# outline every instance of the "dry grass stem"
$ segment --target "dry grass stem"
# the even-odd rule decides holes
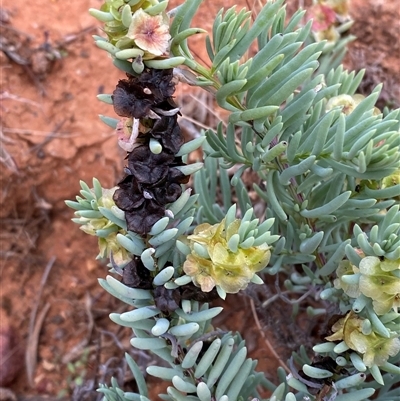
[[[46,303],[45,305],[38,315],[36,320],[32,331],[29,331],[27,342],[27,346],[25,354],[26,370],[29,385],[34,389],[34,373],[36,368],[37,358],[37,352],[40,333],[45,318],[50,307],[50,303]]]
[[[26,352],[25,354],[26,368],[29,385],[34,388],[33,376],[36,367],[37,355],[37,350],[40,332],[46,315],[50,307],[49,303],[46,304],[38,315],[38,310],[44,287],[51,270],[54,265],[56,258],[53,256],[47,264],[43,273],[37,295],[30,317]]]
[[[274,357],[277,360],[281,367],[283,367],[288,374],[292,372],[290,370],[288,367],[278,354],[276,352],[273,346],[268,339],[265,334],[264,330],[261,326],[257,313],[253,299],[250,299],[250,303],[253,316],[256,326],[258,329],[269,351]]]

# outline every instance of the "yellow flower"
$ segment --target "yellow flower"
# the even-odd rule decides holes
[[[123,265],[130,261],[129,253],[122,247],[119,244],[116,239],[116,235],[119,233],[124,233],[125,231],[121,229],[111,221],[105,217],[97,218],[88,218],[80,217],[81,223],[80,229],[90,235],[99,236],[98,242],[99,250],[98,258],[108,258],[112,255],[117,265]],[[116,204],[113,199],[113,195],[117,187],[109,189],[102,189],[102,196],[97,201],[98,206],[110,209]]]
[[[215,287],[216,283],[210,273],[212,270],[212,262],[204,258],[198,256],[188,255],[183,267],[186,274],[192,277],[192,280],[195,285],[201,287],[202,292],[209,292]]]
[[[235,293],[245,288],[253,277],[255,273],[261,270],[268,264],[270,257],[269,247],[264,245],[242,249],[239,244],[236,253],[229,249],[228,242],[233,235],[237,234],[240,226],[240,220],[236,220],[227,227],[225,227],[225,219],[220,223],[212,226],[206,223],[198,226],[194,231],[193,235],[188,236],[188,243],[192,253],[187,258],[183,266],[185,273],[192,277],[194,284],[201,287],[202,291],[207,292],[211,291],[217,285],[227,293]]]
[[[114,262],[121,267],[125,265],[132,259],[129,255],[128,251],[124,248],[117,242],[116,237],[118,233],[110,233],[106,238],[99,238],[98,242],[99,248],[99,254],[96,258],[110,258],[111,254],[112,254]]]
[[[329,341],[339,341],[343,340],[349,348],[358,352],[363,356],[363,361],[367,367],[371,367],[374,365],[381,366],[387,361],[390,356],[395,356],[400,350],[400,338],[385,338],[373,332],[367,335],[362,333],[362,328],[364,320],[356,315],[354,312],[350,312],[344,317],[337,321],[332,327],[333,335],[324,338]]]
[[[162,15],[151,16],[141,9],[139,9],[133,14],[131,23],[126,36],[135,41],[136,46],[148,53],[150,53],[143,58],[148,58],[152,56],[161,56],[167,51],[170,38],[168,23],[164,21],[164,19]]]
[[[400,305],[400,279],[394,274],[394,270],[400,270],[400,260],[390,261],[392,260],[387,260],[381,261],[378,257],[372,256],[364,257],[360,262],[359,267],[361,275],[359,282],[359,288],[362,293],[373,300],[373,309],[378,315],[382,315],[388,312],[393,308],[396,312]]]

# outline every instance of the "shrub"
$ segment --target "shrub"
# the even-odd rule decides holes
[[[101,117],[118,135],[118,143],[128,153],[124,177],[114,189],[103,189],[95,178],[92,189],[82,181],[81,195],[66,204],[76,210],[74,220],[87,233],[99,237],[100,258],[109,258],[110,273],[99,285],[133,309],[122,314],[110,313],[111,321],[133,329],[132,347],[153,352],[163,361],[160,366],[149,366],[146,373],[171,383],[162,399],[173,400],[226,401],[260,399],[259,388],[263,386],[271,391],[270,400],[388,400],[395,400],[400,378],[400,234],[399,198],[400,194],[399,110],[379,110],[374,106],[381,87],[377,87],[367,98],[356,93],[364,74],[345,71],[340,63],[351,36],[341,36],[351,25],[344,2],[328,1],[314,5],[311,11],[316,21],[303,24],[304,12],[299,10],[288,20],[282,0],[266,2],[253,22],[249,11],[234,8],[219,11],[205,44],[211,67],[203,66],[191,53],[187,38],[206,31],[189,27],[202,0],[188,0],[167,14],[167,1],[106,0],[100,10],[90,9],[91,14],[103,22],[107,37],[94,36],[96,45],[110,54],[116,67],[127,73],[127,78],[119,81],[112,95],[99,95],[100,100],[112,104],[119,118]],[[310,315],[325,314],[329,328],[323,342],[293,354],[288,363],[290,371],[279,368],[275,385],[258,372],[239,334],[223,333],[212,325],[212,319],[222,312],[222,307],[210,307],[210,301],[261,283],[269,275],[277,277],[290,295],[294,311],[311,293],[319,308],[308,307]],[[178,120],[179,110],[172,97],[178,80],[201,87],[213,94],[218,105],[229,112],[227,121],[185,143]],[[149,395],[143,374],[131,356],[125,356],[137,382],[138,393],[124,392],[116,382],[99,384],[105,400],[148,400]],[[201,146],[205,163],[187,164],[187,155]],[[243,178],[244,171],[252,171],[255,178],[251,189]],[[195,194],[186,186],[192,174]],[[249,189],[258,194],[255,204],[249,196]]]

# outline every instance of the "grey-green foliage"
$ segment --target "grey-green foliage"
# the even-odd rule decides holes
[[[341,58],[346,40],[341,40],[333,51],[323,55],[321,69],[318,63],[324,43],[308,43],[310,24],[293,32],[302,14],[296,13],[285,27],[285,14],[279,1],[265,5],[252,26],[246,18],[247,14],[230,9],[219,13],[215,21],[212,38],[207,38],[207,50],[212,64],[211,71],[218,104],[230,112],[227,126],[219,125],[217,129],[206,131],[207,140],[205,168],[195,176],[195,188],[199,194],[198,222],[219,220],[230,205],[227,195],[230,191],[228,181],[234,189],[243,215],[251,204],[247,190],[240,176],[248,169],[256,172],[258,177],[252,188],[265,203],[264,218],[276,218],[271,233],[282,236],[275,246],[268,273],[273,274],[282,273],[290,276],[293,264],[303,264],[303,278],[296,278],[290,287],[305,293],[310,285],[331,291],[330,276],[345,257],[357,266],[361,258],[354,248],[360,248],[365,255],[384,257],[391,260],[400,260],[399,210],[395,204],[400,194],[400,183],[385,188],[383,179],[399,170],[400,162],[399,110],[381,113],[374,107],[382,87],[376,87],[370,95],[358,102],[350,112],[344,111],[334,100],[354,96],[363,76],[363,71],[349,73],[333,61]],[[365,376],[340,381],[340,389],[353,387],[360,393],[351,393],[337,396],[336,400],[365,399],[375,392],[364,383]],[[367,315],[375,322],[374,330],[389,335],[383,324],[392,321],[392,333],[398,333],[398,313],[390,317],[378,316],[369,306]],[[388,388],[400,381],[394,360],[380,369],[391,371],[384,375],[389,382]],[[239,61],[255,38],[258,46],[254,57]],[[367,370],[380,385],[386,383],[376,365]],[[346,368],[354,368],[352,359],[343,358]],[[222,200],[217,198],[215,189],[218,183],[222,193]],[[349,309],[345,299],[341,301],[343,314]],[[379,394],[379,399],[387,399],[383,390]],[[259,29],[258,21],[263,21],[263,29]],[[299,386],[306,391],[301,382]]]
[[[307,263],[315,260],[317,246],[324,257],[319,262],[321,276],[332,273],[337,263],[344,255],[345,247],[349,240],[349,224],[356,216],[360,223],[371,222],[380,211],[388,208],[395,203],[394,197],[400,193],[399,185],[377,191],[372,198],[368,184],[359,189],[359,180],[379,180],[395,171],[399,163],[399,109],[385,115],[374,115],[374,105],[379,94],[379,87],[359,104],[351,114],[345,115],[338,107],[327,110],[328,99],[343,94],[354,95],[363,74],[346,73],[342,66],[330,71],[326,77],[321,75],[311,78],[318,65],[317,59],[323,46],[317,42],[301,48],[309,32],[310,24],[294,32],[285,30],[279,17],[270,18],[266,28],[273,26],[268,36],[263,30],[257,43],[261,46],[254,57],[240,65],[225,58],[224,64],[213,66],[222,84],[215,95],[219,104],[232,112],[226,130],[220,125],[216,132],[209,130],[206,137],[212,149],[208,157],[222,157],[220,162],[206,161],[206,169],[198,174],[196,186],[204,188],[205,174],[213,175],[217,162],[223,167],[239,166],[231,182],[239,192],[239,203],[249,204],[247,193],[242,187],[240,175],[247,167],[258,173],[259,179],[254,185],[254,189],[267,206],[266,216],[276,218],[276,232],[281,234],[286,243],[282,250],[283,259],[276,252],[274,260],[278,264]],[[218,207],[211,198],[201,198],[202,210],[208,210],[207,200],[219,218]],[[217,40],[216,51],[211,54],[214,59],[230,45],[221,46]],[[225,15],[228,25],[235,15],[230,9]],[[221,184],[227,183],[226,174],[220,171]],[[215,22],[218,27],[223,23],[220,15]],[[215,176],[210,181],[210,189],[214,187]],[[234,126],[242,126],[239,136]],[[220,32],[214,26],[214,34]],[[230,50],[225,57],[235,52]],[[227,90],[228,85],[236,90]],[[297,14],[292,18],[297,21]]]
[[[161,312],[155,306],[150,291],[137,289],[128,287],[109,275],[106,280],[100,280],[101,286],[111,294],[135,308],[131,311],[120,314],[110,313],[111,320],[120,325],[132,328],[135,337],[131,339],[131,344],[136,348],[151,351],[166,363],[168,367],[150,366],[145,370],[150,375],[173,383],[167,390],[168,395],[161,396],[166,400],[187,400],[183,393],[192,393],[191,400],[208,401],[213,394],[219,399],[225,394],[231,399],[246,399],[250,396],[257,397],[256,387],[261,381],[263,374],[254,370],[257,362],[247,357],[247,349],[244,342],[238,334],[227,333],[223,335],[218,331],[212,332],[211,319],[221,312],[222,308],[216,307],[209,309],[208,304],[199,305],[197,301],[182,301],[182,309],[177,309],[168,320],[159,316]],[[113,394],[118,394],[122,400],[146,400],[147,390],[142,374],[134,361],[127,355],[127,361],[133,372],[139,387],[139,393],[123,393],[115,382],[111,388],[104,386],[99,390],[105,394],[107,400],[120,399]]]

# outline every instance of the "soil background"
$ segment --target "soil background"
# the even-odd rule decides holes
[[[9,389],[0,390],[0,400],[46,400],[60,398],[71,400],[98,400],[95,390],[98,382],[109,383],[111,375],[125,382],[125,390],[134,389],[134,382],[126,370],[122,357],[125,351],[132,352],[129,342],[130,332],[113,324],[108,317],[109,312],[122,312],[125,307],[102,290],[97,281],[108,273],[106,266],[95,259],[97,252],[97,240],[85,234],[70,221],[73,212],[63,204],[65,199],[74,199],[78,192],[80,178],[90,184],[93,177],[97,177],[104,187],[113,187],[121,177],[124,155],[117,147],[114,133],[98,119],[99,114],[114,115],[111,107],[95,100],[98,93],[111,93],[123,73],[112,67],[111,60],[93,44],[91,34],[101,34],[98,23],[87,13],[88,8],[101,6],[101,0],[37,0],[28,2],[21,0],[2,0],[0,12],[0,83],[0,159],[1,181],[0,202],[1,234],[0,296],[0,385]],[[379,105],[400,106],[400,4],[398,0],[351,0],[350,13],[355,22],[350,32],[359,38],[352,43],[345,64],[348,69],[366,69],[366,76],[361,88],[366,95],[381,81],[384,85]],[[261,327],[249,311],[255,302],[244,296],[229,296],[224,315],[216,322],[222,329],[239,330],[247,340],[251,356],[260,360],[260,366],[272,379],[279,363],[268,350],[264,337],[270,338],[276,348],[290,353],[296,341],[287,337],[290,321],[282,315],[272,313],[270,319],[261,319]],[[188,111],[187,127],[190,118],[207,126],[210,115],[206,108],[198,107],[194,98],[200,98],[205,106],[208,100],[192,89],[181,87],[176,91],[177,101]],[[212,16],[222,7],[247,6],[246,1],[205,1],[194,23],[206,29],[211,29]],[[136,352],[135,357],[143,367],[154,362],[147,354]],[[199,37],[194,44],[199,57],[206,58]],[[162,388],[154,381],[150,381],[151,392],[156,395]],[[299,5],[299,1],[289,0],[288,6],[291,11]],[[311,330],[311,325],[305,324],[304,331]],[[176,5],[180,2],[176,0],[169,3]]]

